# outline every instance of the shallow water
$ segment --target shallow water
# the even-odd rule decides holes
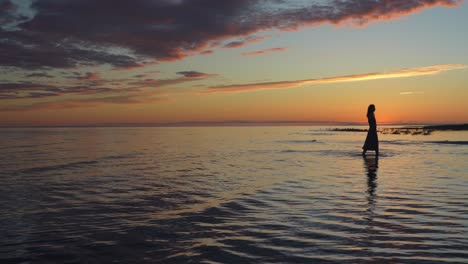
[[[331,132],[322,127],[180,127],[176,128],[51,128],[1,129],[0,170],[0,263],[7,263],[155,263],[468,263],[468,133],[463,131],[453,132],[435,132],[430,136],[392,135],[379,135],[382,156],[377,160],[373,155],[363,158],[360,154],[365,132]]]

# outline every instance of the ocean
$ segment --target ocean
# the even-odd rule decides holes
[[[367,133],[334,131],[318,126],[261,126],[257,127],[118,127],[86,128],[0,128],[0,263],[468,263],[468,131],[436,131],[429,135],[405,135],[379,134],[381,154],[377,160],[371,151],[365,159],[361,155],[361,148]]]

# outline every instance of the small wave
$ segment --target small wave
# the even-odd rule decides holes
[[[312,153],[317,151],[307,150],[296,150],[289,149],[285,150],[281,150],[280,153]]]
[[[16,149],[14,150],[20,149],[37,148],[43,147],[45,146],[58,145],[62,143],[58,142],[57,143],[53,143],[39,144],[34,144],[22,145],[12,146],[4,147],[0,148],[0,150],[11,150]]]
[[[450,141],[447,140],[443,141],[425,141],[425,143],[439,144],[454,145],[468,145],[468,141]]]
[[[292,133],[288,134],[291,135],[307,135],[305,136],[316,135],[320,136],[327,135],[332,135],[336,134],[331,131],[326,131],[328,132],[308,132]]]
[[[300,144],[314,143],[318,143],[318,141],[316,140],[282,140],[280,141],[276,141],[279,143],[284,143],[289,144],[293,143]]]
[[[380,143],[385,144],[398,145],[402,145],[417,144],[417,142],[412,142],[404,140],[380,140]]]
[[[25,169],[17,171],[17,173],[27,173],[25,174],[32,173],[37,173],[50,171],[68,169],[74,168],[78,168],[87,165],[94,165],[98,163],[97,161],[81,161],[79,162],[74,162],[56,165],[48,166],[35,167],[27,169]]]
[[[112,155],[103,157],[98,160],[114,160],[127,159],[133,157],[133,155],[129,155],[131,154],[127,155]]]
[[[78,168],[89,165],[95,165],[103,161],[109,161],[125,159],[132,157],[132,155],[108,155],[110,156],[106,156],[99,158],[96,160],[81,161],[65,163],[61,164],[46,166],[41,166],[24,169],[16,171],[16,173],[26,173],[24,174],[33,173],[39,173],[43,172],[59,170],[68,169],[73,169]]]

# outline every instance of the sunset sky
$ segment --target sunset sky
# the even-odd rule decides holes
[[[366,122],[365,112],[369,103],[376,104],[376,116],[379,123],[468,123],[468,5],[462,1],[453,0],[159,0],[0,0],[0,126],[154,124],[185,122],[252,121],[303,121]]]

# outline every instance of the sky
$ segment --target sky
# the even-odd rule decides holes
[[[365,123],[367,106],[375,103],[377,121],[382,124],[409,124],[468,123],[468,33],[468,5],[460,0],[157,0],[0,0],[0,126],[70,126],[81,125],[214,123],[246,121],[253,122],[308,122]]]

